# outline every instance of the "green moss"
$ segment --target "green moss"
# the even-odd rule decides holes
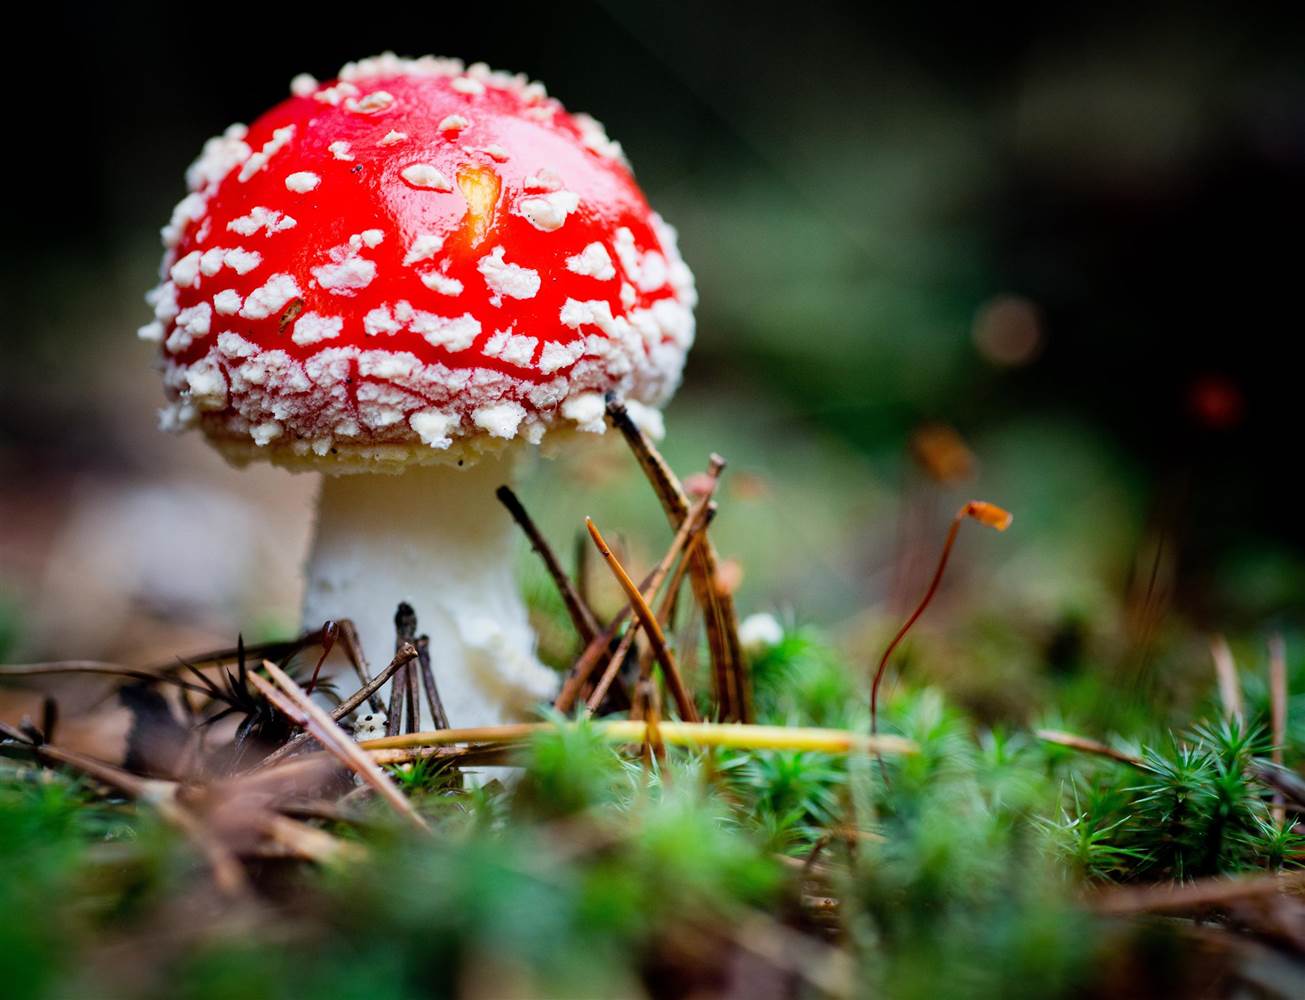
[[[1138,768],[1040,742],[1023,726],[982,726],[935,687],[914,687],[904,677],[886,699],[880,728],[915,740],[919,753],[884,758],[773,751],[675,750],[651,769],[583,724],[563,724],[536,737],[522,753],[519,780],[466,788],[449,772],[425,763],[390,772],[432,823],[434,838],[415,838],[378,807],[365,827],[332,827],[368,849],[367,862],[295,874],[273,916],[238,934],[199,922],[198,933],[165,937],[146,974],[94,984],[107,995],[212,998],[249,996],[416,997],[474,992],[479,978],[526,995],[631,995],[732,966],[737,928],[766,912],[817,940],[823,934],[797,904],[798,896],[827,893],[843,901],[835,919],[858,986],[890,996],[1070,996],[1099,975],[1102,950],[1119,936],[1076,903],[1081,883],[1178,879],[1290,867],[1305,845],[1289,824],[1275,823],[1253,768],[1269,750],[1261,727],[1211,719],[1177,731],[1153,724],[1141,743],[1124,743],[1143,760]],[[106,935],[153,940],[169,913],[203,881],[203,861],[140,806],[106,800],[59,773],[8,763],[0,774],[0,858],[21,859],[0,882],[0,974],[15,994],[36,999],[86,988],[87,958]],[[752,662],[760,721],[868,727],[863,676],[812,630],[798,629]],[[826,882],[802,883],[791,864],[815,851]],[[1042,720],[1073,728],[1054,704]]]

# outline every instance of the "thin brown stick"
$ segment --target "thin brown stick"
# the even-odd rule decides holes
[[[702,498],[690,517],[686,517],[676,532],[666,553],[639,588],[646,601],[651,601],[667,575],[672,564],[676,564],[676,572],[672,579],[672,587],[679,589],[680,581],[684,579],[684,570],[692,558],[694,550],[703,537],[703,532],[715,516],[716,508],[709,495]],[[638,632],[637,620],[626,631],[607,665],[607,669],[590,695],[588,708],[591,714],[598,710],[621,667]],[[658,620],[669,621],[663,604],[663,614],[658,615]],[[680,557],[679,563],[675,563],[676,556]]]
[[[668,670],[666,665],[669,655],[664,634],[646,599],[625,570],[591,518],[585,517],[585,525],[598,551],[628,599],[638,620],[647,634],[655,656],[663,665],[663,670]],[[626,636],[632,636],[634,629],[633,623]],[[672,660],[670,670],[676,668]]]
[[[583,688],[610,649],[615,637],[631,610],[628,602],[613,618],[606,628],[588,644],[572,666],[553,705],[554,710],[566,714],[572,710]]]
[[[1141,769],[1146,767],[1142,759],[1111,747],[1104,743],[1092,739],[1061,731],[1046,729],[1037,729],[1034,734],[1042,741],[1101,756]]]
[[[413,732],[420,729],[420,684],[418,667],[410,660],[402,668],[395,682],[404,686],[404,700],[406,704],[406,722],[404,732]],[[406,645],[416,645],[417,617],[414,609],[404,601],[398,605],[395,617],[396,634],[395,643],[396,651]]]
[[[1239,877],[1212,877],[1181,885],[1165,884],[1134,887],[1116,887],[1098,891],[1088,896],[1089,905],[1096,913],[1112,916],[1125,916],[1149,913],[1178,913],[1225,905],[1248,899],[1284,893],[1296,893],[1305,887],[1305,870],[1297,870],[1286,874]]]
[[[553,706],[556,711],[569,713],[592,674],[603,660],[603,655],[609,650],[617,632],[632,608],[628,600],[605,630],[584,649],[567,676]],[[715,514],[714,504],[708,503],[704,510],[705,521],[697,526],[690,521],[684,541],[679,541],[679,530],[667,554],[640,584],[640,590],[651,599],[674,559],[677,546],[685,548],[696,544],[704,527]],[[602,702],[620,669],[634,637],[628,629],[615,651],[607,660],[608,665],[588,703],[588,711],[595,711]]]
[[[134,676],[144,679],[159,680],[165,678],[162,673],[139,668],[132,668],[106,661],[90,660],[64,660],[0,665],[0,677],[8,676],[21,677],[80,673]]]
[[[143,668],[134,668],[101,661],[79,660],[69,660],[0,666],[0,680],[8,677],[21,678],[70,674],[82,674],[110,676],[170,684],[184,690],[195,692],[213,697],[213,689],[209,686],[194,683],[174,674]]]
[[[420,713],[421,709],[420,674],[418,668],[411,663],[402,670],[407,683],[406,702],[406,718],[405,731],[414,732],[421,729]]]
[[[276,804],[276,808],[279,813],[291,818],[303,820],[319,820],[332,823],[347,824],[362,827],[367,825],[367,816],[345,808],[336,802],[325,799],[297,799],[288,801],[281,801]]]
[[[276,708],[310,732],[325,748],[376,790],[410,824],[424,832],[430,829],[407,799],[371,759],[348,735],[343,732],[329,714],[314,703],[292,679],[273,663],[265,660],[263,666],[270,676],[270,681],[251,672],[250,680]]]
[[[344,840],[315,827],[270,811],[260,823],[264,832],[271,840],[302,859],[322,864],[363,861],[368,857],[368,851],[361,844]]]
[[[673,607],[664,614],[658,614],[664,622],[671,622],[684,606],[678,633],[676,647],[680,652],[682,666],[688,676],[701,676],[701,667],[699,663],[700,638],[702,631],[701,607],[691,598],[686,605],[681,605],[682,581],[688,570],[689,563],[683,563],[669,584],[671,591],[675,595]]]
[[[667,553],[644,582],[640,589],[646,600],[651,601],[677,554],[681,556],[672,580],[672,586],[678,588],[686,567],[690,562],[694,548],[699,544],[703,531],[714,513],[714,505],[707,501],[703,509],[703,519],[686,519]],[[609,661],[606,669],[587,701],[588,713],[597,711],[620,670],[637,635],[639,622],[634,622],[625,633]],[[663,612],[657,616],[662,621],[667,621],[663,603]]]
[[[496,496],[528,538],[533,549],[538,554],[558,591],[573,625],[584,644],[588,644],[598,635],[600,628],[594,615],[577,590],[570,577],[566,574],[552,549],[513,491],[504,484],[496,492]]]
[[[713,452],[709,457],[708,467],[703,475],[694,477],[698,482],[694,493],[695,499],[686,520],[692,522],[699,514],[696,508],[700,505],[705,506],[707,521],[703,524],[704,528],[711,523],[718,511],[718,507],[713,498],[720,482],[720,477],[727,464],[724,458]],[[682,580],[686,568],[682,564],[676,575],[678,580]],[[661,620],[670,625],[670,618],[663,615]],[[672,589],[678,591],[678,585]],[[674,600],[669,606],[674,607]]]
[[[675,567],[663,592],[661,602],[657,610],[657,616],[667,629],[673,628],[682,585],[689,568],[692,564],[695,550],[700,543],[706,529],[715,517],[716,503],[708,499],[705,510],[705,519],[700,526],[694,529],[693,533],[685,544],[684,553]],[[676,647],[681,651],[680,670],[685,671],[687,654],[692,654],[694,650],[692,640],[687,642],[683,641],[685,637],[680,635],[681,642]]]
[[[1279,767],[1283,766],[1283,750],[1287,741],[1287,725],[1288,697],[1285,643],[1281,634],[1270,636],[1268,643],[1269,657],[1269,681],[1272,749],[1271,754],[1272,763]],[[1276,823],[1280,826],[1285,822],[1286,813],[1284,799],[1280,792],[1275,792],[1273,800],[1273,815]]]
[[[405,643],[397,651],[393,659],[380,674],[373,678],[364,686],[339,703],[330,713],[332,719],[337,722],[345,718],[368,700],[403,667],[411,662],[419,653],[411,643]]]
[[[402,667],[391,683],[390,698],[386,711],[386,723],[385,730],[387,736],[398,734],[402,727],[402,716],[407,686]]]
[[[629,599],[649,641],[676,703],[681,719],[692,722],[699,720],[691,697],[686,690],[660,625],[640,590],[611,551],[594,522],[586,517],[586,525],[596,546]],[[695,519],[686,518],[684,523],[690,527],[683,534],[686,539],[691,530]],[[682,537],[677,532],[677,541]]]
[[[433,671],[430,654],[430,640],[428,635],[421,635],[417,641],[417,655],[428,704],[432,718],[432,726],[437,730],[449,728],[449,721],[443,705]]]
[[[397,735],[402,728],[404,705],[409,693],[409,676],[411,669],[409,660],[401,667],[392,684],[386,722],[386,736]],[[416,615],[412,607],[405,602],[399,602],[394,619],[396,633],[395,644],[396,652],[405,643],[414,643],[416,631]]]
[[[351,619],[343,619],[339,621],[341,645],[357,677],[361,687],[366,688],[371,682],[370,669],[355,625]],[[382,712],[384,708],[379,697],[374,693],[368,696],[369,705],[374,712]]]
[[[1290,769],[1263,762],[1252,762],[1249,769],[1257,779],[1275,792],[1275,799],[1281,798],[1297,812],[1305,812],[1305,779]]]
[[[685,552],[670,576],[657,611],[658,618],[668,630],[674,628],[674,621],[678,607],[678,600],[682,585],[693,560],[694,549],[699,545],[702,531],[706,529],[714,518],[717,510],[715,502],[711,501],[707,505],[705,522],[694,533],[686,543]],[[677,645],[682,650],[688,647],[681,645]]]
[[[584,648],[566,677],[553,706],[554,710],[566,714],[572,710],[580,693],[609,650],[615,637],[631,610],[628,600],[600,634]],[[653,578],[653,572],[641,584],[641,589],[646,590]]]
[[[282,794],[281,789],[293,787],[317,786],[333,777],[338,769],[334,757],[321,748],[302,754],[261,771],[250,770],[237,776],[242,789],[246,790],[273,789],[274,798],[279,799]]]
[[[274,652],[285,656],[322,640],[322,629],[304,633],[294,640],[279,640],[246,647],[239,646],[216,650],[175,662],[140,668],[93,660],[72,660],[0,665],[0,679],[7,677],[32,677],[75,673],[119,677],[173,685],[183,690],[213,696],[214,686],[209,682],[199,685],[176,675],[179,670],[188,670],[196,674],[200,668],[215,666],[237,659],[243,651],[248,656],[271,656]]]
[[[832,830],[826,830],[813,844],[805,860],[801,862],[800,873],[801,882],[809,881],[817,865],[820,856],[836,836]]]
[[[701,551],[690,567],[694,570],[695,596],[703,589],[708,598],[702,609],[709,654],[714,667],[714,685],[722,694],[720,716],[723,720],[733,719],[750,720],[750,686],[745,675],[746,665],[737,636],[737,616],[733,609],[732,593],[721,585],[719,562],[713,549],[709,560]],[[709,473],[714,481],[724,466],[724,460],[715,455]],[[696,586],[699,573],[703,582],[702,587]]]
[[[611,686],[620,672],[638,635],[637,623],[632,623],[623,635],[614,652],[609,658],[605,669],[586,702],[586,715],[598,711],[607,696]]]
[[[1224,636],[1216,633],[1210,640],[1211,653],[1215,668],[1221,702],[1225,717],[1230,720],[1241,721],[1244,717],[1241,688],[1237,675],[1237,668],[1230,648]]]
[[[402,647],[388,666],[378,675],[335,707],[330,714],[333,721],[338,722],[346,717],[371,698],[402,667],[418,655],[417,649],[410,644]],[[314,738],[306,731],[293,738],[254,765],[250,770],[255,771],[263,770],[282,761],[311,742]]]
[[[211,651],[185,658],[183,662],[193,666],[218,665],[237,660],[243,651],[247,659],[281,659],[322,641],[322,629],[315,629],[290,640],[276,640],[250,645],[239,644],[235,646]],[[155,669],[159,672],[169,672],[177,670],[182,666],[182,662],[171,662],[158,665]]]
[[[888,839],[882,835],[858,829],[853,826],[842,825],[828,829],[814,842],[805,859],[789,859],[799,872],[803,883],[815,876],[828,877],[831,870],[828,866],[822,865],[819,860],[821,855],[835,839],[842,840],[853,854],[860,842],[883,843]]]
[[[177,782],[142,777],[126,770],[77,751],[68,750],[49,744],[31,744],[31,751],[43,759],[70,767],[133,798],[156,801],[175,797]]]
[[[737,634],[737,615],[731,595],[721,593],[716,584],[718,557],[709,539],[698,548],[691,569],[691,580],[696,600],[702,609],[713,666],[714,685],[719,717],[724,720],[750,721],[748,683]],[[661,502],[672,528],[677,528],[689,514],[690,502],[677,477],[646,435],[636,426],[621,401],[608,397],[607,414],[612,423],[622,434]]]

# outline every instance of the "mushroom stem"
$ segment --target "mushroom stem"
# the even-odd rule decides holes
[[[303,621],[310,623],[349,617],[355,624],[366,658],[373,663],[385,663],[393,656],[395,608],[403,600],[415,609],[421,630],[429,634],[432,666],[449,722],[460,727],[499,723],[524,718],[538,701],[551,695],[559,679],[534,658],[534,638],[514,574],[515,536],[510,518],[495,500],[495,489],[511,477],[511,461],[486,457],[471,467],[422,466],[400,475],[358,474],[324,477],[318,499],[316,532],[307,563]],[[423,714],[422,725],[434,724]]]

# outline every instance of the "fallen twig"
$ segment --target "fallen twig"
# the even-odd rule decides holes
[[[371,681],[369,668],[356,627],[351,619],[341,619],[339,623],[341,644],[362,688],[367,687]],[[373,712],[382,712],[384,708],[379,697],[374,692],[366,698]]]
[[[271,839],[302,859],[325,864],[362,861],[366,859],[368,852],[361,844],[344,840],[318,828],[276,813],[268,813],[261,824],[264,832]]]
[[[433,671],[430,654],[430,640],[428,635],[421,635],[416,644],[418,661],[432,719],[432,726],[437,729],[449,729],[449,721],[443,705]]]
[[[1237,676],[1237,668],[1230,648],[1224,636],[1216,633],[1210,640],[1210,646],[1218,683],[1220,698],[1225,717],[1231,720],[1241,721],[1244,717],[1244,712],[1240,685]]]
[[[212,697],[212,688],[207,684],[197,684],[175,674],[148,668],[133,668],[103,661],[81,660],[70,660],[22,664],[0,665],[0,678],[22,678],[68,674],[86,674],[119,677],[156,683],[166,683],[187,690]]]
[[[404,645],[397,653],[389,665],[366,685],[344,700],[329,713],[335,723],[345,718],[373,696],[401,667],[419,655],[417,649],[411,645]],[[254,765],[250,770],[255,771],[263,770],[279,763],[310,743],[314,738],[306,731],[293,738]]]
[[[737,634],[737,615],[731,595],[722,593],[716,585],[717,553],[708,538],[698,547],[691,569],[691,581],[696,599],[702,608],[712,659],[718,711],[721,719],[750,719],[750,694]],[[662,504],[672,528],[676,530],[689,514],[691,504],[677,477],[646,435],[636,426],[621,401],[609,396],[607,403],[607,416],[626,440]],[[723,468],[725,460],[713,455],[713,461]]]
[[[1169,884],[1142,886],[1114,887],[1094,892],[1086,898],[1091,908],[1100,915],[1124,916],[1148,913],[1177,913],[1229,904],[1243,900],[1280,893],[1295,893],[1305,888],[1305,869],[1284,874],[1237,877],[1215,877],[1179,885]]]
[[[645,602],[651,601],[678,556],[680,560],[672,580],[671,588],[677,588],[682,580],[684,570],[715,512],[715,505],[705,496],[691,516],[682,523],[668,550],[639,588]],[[588,699],[587,708],[590,713],[597,711],[623,664],[637,634],[637,622],[627,630],[608,662],[607,668]],[[670,621],[665,612],[666,603],[664,600],[662,614],[655,616],[661,621]],[[696,715],[689,721],[697,721]]]
[[[251,673],[250,680],[273,705],[310,733],[327,749],[367,782],[403,817],[412,825],[424,831],[430,829],[411,804],[372,760],[348,735],[343,732],[329,714],[312,702],[291,678],[270,661],[264,661],[263,665],[270,677],[270,681]]]
[[[584,686],[590,678],[593,672],[603,660],[604,654],[608,653],[615,638],[631,609],[628,602],[613,618],[606,628],[584,648],[565,679],[553,705],[554,710],[566,714],[572,710]]]
[[[402,728],[404,707],[409,695],[410,660],[406,660],[395,676],[391,687],[390,698],[386,720],[386,735],[396,735]],[[405,643],[413,645],[415,650],[416,618],[415,611],[405,602],[401,602],[397,607],[394,620],[396,633],[395,644],[396,651],[404,647]],[[409,731],[420,727],[412,726]],[[409,705],[410,714],[413,706]]]
[[[1037,729],[1034,734],[1042,741],[1101,756],[1141,769],[1146,767],[1142,759],[1111,747],[1104,743],[1092,739],[1061,731],[1046,729]]]
[[[184,662],[195,666],[212,665],[220,665],[246,656],[257,659],[271,659],[278,660],[322,641],[322,630],[307,631],[294,639],[284,640],[275,640],[246,646],[241,639],[236,646],[211,651],[185,658]],[[181,666],[181,662],[172,662],[151,668],[160,673],[173,672]]]
[[[561,566],[554,552],[513,491],[504,484],[496,492],[496,496],[525,534],[535,552],[540,556],[562,599],[572,623],[584,644],[588,644],[598,635],[600,628],[593,613]]]
[[[630,577],[603,538],[598,528],[591,519],[586,518],[586,525],[596,546],[629,599],[663,672],[664,679],[671,690],[681,718],[690,721],[697,721],[697,714],[691,698],[684,686],[673,656],[667,645],[660,625],[639,588]],[[681,533],[687,538],[689,532],[677,533],[677,540],[682,548]],[[691,528],[694,519],[686,518],[684,523]]]
[[[553,705],[554,710],[566,714],[572,710],[579,695],[606,653],[610,650],[615,637],[632,609],[628,600],[611,620],[603,631],[582,650],[565,679]],[[651,572],[640,585],[641,590],[646,590],[653,578]]]
[[[1250,768],[1251,772],[1256,778],[1275,792],[1275,801],[1279,800],[1291,805],[1294,810],[1305,812],[1305,780],[1294,771],[1279,765],[1265,763],[1261,761],[1252,761]]]

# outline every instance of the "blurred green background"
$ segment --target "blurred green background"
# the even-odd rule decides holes
[[[281,100],[295,72],[329,78],[342,62],[386,49],[454,55],[540,78],[570,109],[593,112],[624,145],[654,206],[677,227],[701,292],[698,342],[668,420],[667,453],[682,474],[701,467],[712,449],[731,460],[717,539],[742,570],[741,606],[823,624],[868,649],[923,590],[955,506],[976,495],[1016,512],[1010,533],[965,532],[946,589],[927,626],[939,643],[963,643],[984,675],[960,682],[989,692],[1006,678],[1104,664],[1139,671],[1201,630],[1293,628],[1305,588],[1301,527],[1289,487],[1305,158],[1305,69],[1300,16],[1253,19],[1235,9],[1129,5],[1078,13],[1039,5],[956,8],[819,3],[789,4],[473,4],[402,8],[42,4],[34,29],[10,36],[6,140],[0,383],[0,653],[6,657],[155,655],[294,627],[312,480],[269,469],[229,470],[195,438],[168,438],[152,426],[161,394],[150,348],[134,339],[159,259],[157,230],[183,192],[182,173],[206,137]],[[659,510],[616,441],[588,455],[539,464],[519,492],[565,550],[585,512],[619,533],[641,567],[667,539]]]

